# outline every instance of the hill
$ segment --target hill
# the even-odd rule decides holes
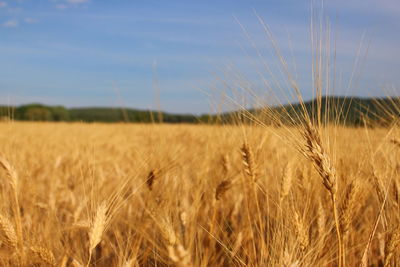
[[[319,105],[316,99],[304,102],[304,104],[297,103],[280,106],[257,109],[250,109],[244,119],[241,111],[230,112],[221,114],[215,117],[218,120],[227,123],[234,121],[241,117],[241,120],[248,120],[253,115],[267,124],[276,124],[277,122],[287,124],[295,124],[299,123],[301,118],[296,114],[301,114],[304,107],[311,118],[317,119],[318,115],[318,105],[322,106],[320,116],[323,122],[338,122],[345,125],[357,126],[366,123],[369,125],[385,125],[389,124],[400,117],[400,97],[380,98],[335,97],[334,97],[322,97]]]

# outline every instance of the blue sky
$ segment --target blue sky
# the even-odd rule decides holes
[[[264,69],[251,42],[241,28],[241,24],[269,63],[281,85],[286,83],[280,76],[270,52],[270,43],[257,18],[255,10],[270,27],[284,54],[290,62],[296,62],[290,69],[297,74],[299,83],[306,98],[311,97],[310,54],[309,28],[310,22],[310,0],[303,0],[212,0],[193,1],[183,0],[136,1],[130,0],[0,0],[0,104],[19,104],[37,102],[54,105],[77,106],[125,106],[144,109],[157,108],[155,84],[159,84],[161,108],[166,111],[195,113],[208,112],[215,99],[208,92],[223,91],[223,78],[233,83],[238,73],[246,76],[253,89],[262,95],[265,90],[258,74]],[[336,93],[365,96],[388,94],[382,90],[387,87],[391,92],[400,86],[400,3],[396,0],[325,0],[325,11],[331,18],[337,33],[337,85]],[[366,35],[365,48],[370,40],[368,53],[360,80],[356,79],[351,91],[347,91],[345,82],[349,77],[361,38],[365,31]]]

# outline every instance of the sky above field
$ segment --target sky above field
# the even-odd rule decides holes
[[[287,85],[271,52],[271,42],[259,21],[257,15],[268,24],[290,66],[290,70],[297,79],[305,98],[312,98],[311,89],[310,0],[291,0],[209,0],[196,1],[180,0],[139,1],[127,0],[5,0],[0,2],[0,103],[16,105],[35,102],[54,105],[77,106],[124,106],[143,109],[159,108],[172,112],[202,113],[210,111],[210,105],[220,100],[214,97],[224,90],[224,79],[229,83],[239,80],[261,95],[267,91],[261,77],[272,78],[262,73],[266,72],[265,62],[271,66],[271,71],[279,84]],[[396,0],[325,0],[325,12],[330,18],[336,42],[337,65],[335,82],[336,94],[370,96],[392,94],[400,85],[400,3]],[[355,59],[359,59],[351,89],[347,89]],[[357,55],[361,41],[363,49],[368,49],[367,57]]]

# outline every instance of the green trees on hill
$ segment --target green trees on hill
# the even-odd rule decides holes
[[[46,108],[42,107],[29,107],[31,108],[27,108],[25,112],[23,114],[23,118],[32,121],[48,121],[52,120],[52,114],[50,110]]]
[[[69,113],[67,109],[61,106],[47,106],[39,104],[28,104],[30,105],[25,105],[15,108],[14,107],[13,115],[14,119],[20,120],[39,121],[69,121]],[[9,114],[5,114],[5,108],[1,108],[1,114],[4,116]],[[7,108],[7,112],[11,109]]]
[[[388,98],[360,98],[338,97],[323,97],[319,103],[315,100],[307,101],[302,104],[296,103],[288,105],[249,110],[247,111],[252,114],[266,125],[277,125],[277,122],[291,125],[298,124],[302,117],[295,114],[301,114],[304,106],[312,120],[317,120],[319,115],[323,123],[339,123],[342,125],[354,126],[367,125],[371,126],[382,125],[380,126],[388,125],[399,119],[400,115],[400,98],[396,97]],[[251,121],[250,114],[241,117],[241,111],[237,111],[222,114],[213,117],[215,121],[226,123],[230,123],[239,120],[242,122]],[[320,114],[317,111],[320,104]]]
[[[47,106],[39,104],[30,104],[17,107],[0,107],[0,116],[1,120],[13,119],[31,121],[73,121],[96,122],[157,122],[158,117],[156,112],[146,111],[131,109],[109,108],[93,107],[95,108],[72,108],[68,109],[61,106]],[[386,125],[391,123],[400,117],[400,98],[382,98],[378,99],[366,98],[323,97],[321,101],[321,116],[325,122],[339,122],[342,124],[355,126],[364,124],[375,125]],[[169,123],[231,123],[236,121],[240,117],[244,120],[240,115],[241,111],[237,111],[215,115],[195,115],[162,113],[163,121]],[[300,113],[302,109],[301,104],[297,104],[261,109],[249,110],[250,113],[254,114],[266,124],[274,124],[277,122],[270,118],[278,118],[281,123],[297,124],[296,115]],[[317,109],[318,103],[314,100],[303,103],[311,118],[317,118]]]
[[[157,117],[156,114],[149,111],[145,111],[130,109],[123,110],[118,108],[73,108],[67,109],[61,106],[47,106],[40,104],[30,104],[17,107],[12,107],[0,106],[0,117],[4,120],[11,118],[16,120],[31,121],[73,121],[96,122],[148,122],[157,121]],[[196,123],[198,120],[196,116],[192,115],[187,115],[163,113],[163,121],[170,123],[179,123],[183,122],[190,123]]]

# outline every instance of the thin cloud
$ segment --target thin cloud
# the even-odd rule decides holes
[[[68,3],[75,4],[80,4],[85,3],[90,1],[88,0],[67,0]]]
[[[67,9],[69,7],[67,5],[63,4],[58,4],[54,7],[61,10]]]
[[[9,20],[7,21],[2,24],[4,26],[2,27],[13,28],[18,26],[18,21],[16,20]]]
[[[62,10],[66,9],[70,7],[76,6],[82,4],[87,3],[90,1],[88,0],[66,0],[65,3],[62,3],[55,5],[56,8]]]
[[[349,1],[343,0],[339,0],[334,2],[329,2],[328,5],[330,5],[338,7],[351,9],[357,11],[369,11],[367,12],[376,11],[385,14],[393,14],[397,15],[400,14],[400,7],[397,0],[384,0],[377,2],[379,1],[373,0],[357,0]]]
[[[7,3],[3,1],[1,1],[0,4],[0,8],[2,8],[7,7]]]
[[[21,13],[22,12],[22,8],[18,7],[12,7],[14,8],[9,8],[8,11],[10,13]]]

